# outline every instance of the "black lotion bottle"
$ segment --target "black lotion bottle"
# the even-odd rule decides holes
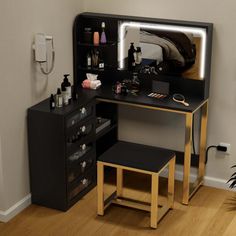
[[[135,61],[134,54],[135,52],[134,43],[131,43],[130,47],[128,51],[128,69],[129,71],[133,71],[135,68]]]

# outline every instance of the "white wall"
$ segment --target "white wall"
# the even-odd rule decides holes
[[[1,136],[0,139],[0,209],[4,209],[5,202],[4,195],[3,197],[4,193],[3,188],[4,190],[3,181],[3,170],[2,166],[3,168],[2,162],[2,158],[1,143]]]
[[[26,113],[27,108],[47,97],[52,93],[55,93],[57,87],[61,82],[64,73],[70,73],[73,77],[72,30],[72,25],[75,16],[82,11],[83,2],[76,0],[23,0],[19,1],[15,0],[9,0],[0,2],[0,78],[0,138],[0,213],[5,212],[12,206],[30,193],[29,186],[28,156],[27,147]],[[55,67],[53,73],[47,77],[41,74],[32,59],[32,51],[31,47],[33,40],[33,35],[38,32],[43,32],[53,36],[55,45],[56,55]]]
[[[236,1],[230,1],[210,0],[206,1],[202,0],[197,1],[193,0],[188,1],[184,0],[175,1],[171,0],[148,0],[150,1],[132,0],[109,1],[103,0],[97,1],[89,0],[85,0],[85,11],[100,12],[115,14],[134,15],[148,17],[211,22],[214,24],[212,67],[209,114],[208,139],[208,145],[213,144],[217,144],[221,141],[231,143],[231,156],[226,156],[211,150],[209,154],[209,162],[207,166],[207,176],[217,180],[224,184],[224,181],[229,178],[231,173],[230,166],[236,163],[236,143],[235,139],[236,129],[236,62],[235,44],[236,40],[236,31],[234,28],[234,22],[236,22],[236,16],[235,12],[236,6]],[[181,150],[184,143],[184,136],[182,132],[184,125],[184,120],[180,115],[168,114],[161,112],[146,111],[145,113],[139,109],[132,109],[124,107],[120,109],[120,138],[137,142],[174,148]]]

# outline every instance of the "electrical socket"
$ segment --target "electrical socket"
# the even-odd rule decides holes
[[[230,146],[232,146],[228,143],[224,143],[222,142],[220,143],[219,144],[219,145],[226,148],[226,150],[225,154],[228,154],[229,156],[230,152]]]

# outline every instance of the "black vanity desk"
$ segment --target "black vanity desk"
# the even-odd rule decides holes
[[[74,20],[73,33],[73,43],[74,87],[78,89],[79,97],[90,99],[96,98],[102,108],[98,115],[101,116],[106,112],[111,112],[110,107],[116,107],[120,104],[148,109],[177,113],[185,116],[185,141],[184,154],[180,158],[184,159],[183,196],[183,203],[188,204],[190,198],[202,183],[205,171],[206,130],[207,122],[207,113],[210,83],[211,59],[212,38],[213,24],[205,22],[195,22],[165,19],[147,18],[143,17],[105,14],[101,13],[86,12],[78,15]],[[151,29],[152,33],[163,38],[162,31],[164,29],[171,34],[174,32],[183,36],[183,32],[187,33],[191,33],[193,37],[189,46],[190,51],[181,43],[190,41],[186,40],[175,41],[177,46],[183,45],[180,50],[192,56],[184,58],[186,63],[193,62],[189,74],[180,74],[177,70],[177,78],[174,70],[170,69],[169,73],[164,73],[165,78],[155,75],[144,75],[140,71],[140,79],[148,77],[148,81],[155,79],[159,81],[170,83],[170,93],[180,93],[186,96],[186,100],[191,106],[186,107],[171,100],[159,101],[158,100],[147,96],[151,91],[143,92],[138,96],[129,95],[125,96],[115,95],[111,90],[112,84],[123,79],[130,78],[128,68],[126,64],[128,57],[125,52],[129,48],[129,43],[133,42],[140,46],[142,40],[135,37],[130,41],[128,35],[132,36],[132,30],[129,34],[129,28],[137,29],[136,33],[140,35]],[[191,154],[192,134],[192,124],[194,112],[201,110],[201,120],[200,143],[199,159]],[[91,32],[100,31],[102,22],[106,23],[106,35],[109,42],[106,44],[94,45],[92,39],[87,40],[84,33],[86,28],[91,29]],[[86,73],[92,73],[97,74],[102,81],[102,88],[96,91],[83,90],[80,88],[82,82],[86,77]],[[104,65],[104,69],[98,69],[87,65],[86,60],[88,53],[95,49],[101,52]],[[199,160],[197,166],[199,167],[197,182],[190,186],[190,174],[191,158]],[[108,141],[114,136],[113,142],[117,137],[117,124],[114,130],[116,131],[105,140]],[[106,141],[97,143],[96,147],[106,146]],[[142,88],[148,88],[147,81],[143,81]],[[150,40],[144,40],[145,43],[150,43]],[[145,51],[143,46],[142,50],[143,56]],[[168,74],[173,75],[168,78]],[[98,157],[101,152],[97,152]],[[163,35],[165,38],[170,36]]]
[[[207,125],[207,121],[208,99],[202,99],[194,97],[190,97],[186,96],[186,100],[189,104],[189,107],[179,104],[175,102],[170,98],[165,99],[164,101],[153,98],[146,96],[151,92],[143,91],[137,96],[131,94],[125,95],[117,95],[113,93],[111,89],[111,85],[102,85],[101,89],[96,90],[92,90],[84,89],[80,88],[78,91],[79,99],[85,99],[85,98],[89,100],[94,98],[98,101],[117,104],[137,107],[154,110],[158,110],[167,112],[171,112],[181,114],[185,116],[185,136],[184,159],[183,188],[183,193],[182,204],[188,204],[189,200],[198,189],[202,185],[205,172],[205,157],[206,143]],[[200,110],[201,108],[201,119],[200,142],[199,158],[198,167],[198,177],[196,182],[190,184],[191,151],[192,137],[192,121],[194,113]]]

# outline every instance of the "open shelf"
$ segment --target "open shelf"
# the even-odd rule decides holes
[[[96,134],[96,140],[100,139],[102,137],[112,130],[117,128],[118,127],[117,124],[113,124],[113,126],[111,123],[111,125],[105,128]]]
[[[118,68],[114,66],[105,65],[105,67],[103,68],[90,67],[86,67],[80,66],[77,68],[82,71],[90,71],[103,72],[109,70],[115,70]]]
[[[87,47],[107,47],[114,46],[118,43],[114,41],[108,41],[107,43],[103,44],[99,43],[101,44],[96,45],[92,43],[88,43],[78,42],[78,46]]]

